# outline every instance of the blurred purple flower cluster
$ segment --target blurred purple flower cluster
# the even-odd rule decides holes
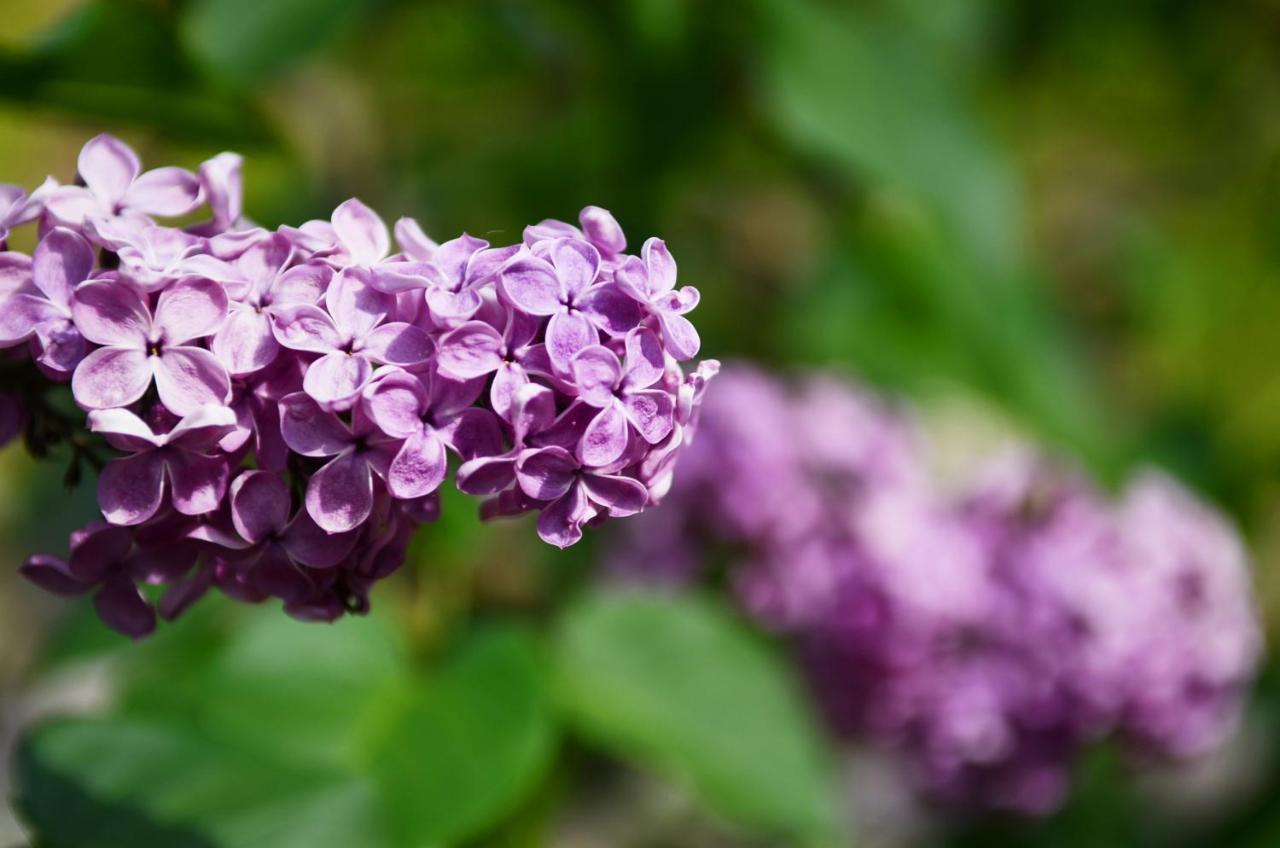
[[[103,519],[73,534],[69,558],[34,556],[22,568],[29,580],[60,594],[92,593],[106,623],[135,638],[153,630],[157,613],[140,584],[165,586],[158,613],[171,619],[213,586],[242,601],[281,598],[289,615],[325,621],[366,607],[369,587],[401,565],[412,529],[436,516],[451,453],[459,459],[458,486],[485,498],[488,517],[537,511],[539,536],[558,547],[573,545],[589,522],[641,512],[665,492],[715,362],[684,370],[699,348],[698,334],[685,316],[699,302],[696,289],[676,287],[676,264],[661,239],[648,239],[638,256],[627,255],[624,233],[609,212],[588,206],[577,227],[551,220],[526,229],[522,243],[497,248],[467,234],[437,245],[409,218],[395,224],[396,253],[383,220],[358,200],[347,200],[326,220],[268,231],[242,218],[241,159],[222,153],[192,173],[175,167],[143,171],[134,150],[106,134],[89,141],[79,154],[77,186],[48,181],[32,193],[0,185],[0,346],[34,364],[17,390],[0,393],[0,440],[25,430],[36,453],[60,438],[95,461],[82,418],[63,418],[63,433],[46,432],[59,418],[43,392],[66,381],[93,434],[113,450],[98,479]],[[31,256],[5,249],[10,229],[38,221],[38,243]],[[188,218],[207,205],[208,217],[186,227],[158,226],[154,218]]]
[[[946,494],[930,473],[926,450],[907,416],[868,393],[820,377],[793,388],[751,369],[729,368],[709,394],[700,419],[703,435],[682,460],[681,476],[665,507],[627,527],[613,564],[626,575],[684,581],[719,560],[748,613],[788,639],[837,733],[900,753],[925,794],[954,806],[1039,813],[1058,807],[1067,792],[1072,762],[1086,744],[1108,738],[1117,740],[1137,759],[1190,756],[1210,750],[1232,730],[1262,649],[1243,544],[1228,523],[1166,476],[1149,470],[1138,474],[1114,503],[1078,476],[1028,451],[1014,451],[987,464],[979,477]]]

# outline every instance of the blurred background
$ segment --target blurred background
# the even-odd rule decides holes
[[[464,231],[498,242],[517,242],[523,225],[597,204],[615,212],[635,246],[660,233],[703,300],[695,316],[706,356],[752,359],[779,370],[821,365],[907,395],[960,447],[1032,435],[1112,481],[1141,460],[1167,467],[1239,522],[1251,543],[1266,629],[1280,624],[1280,332],[1280,7],[1270,2],[975,0],[747,0],[743,2],[512,0],[5,0],[0,38],[0,179],[33,187],[49,174],[70,181],[79,145],[104,129],[136,146],[147,165],[195,165],[226,148],[245,154],[246,214],[266,227],[321,216],[356,194],[389,219],[412,214],[438,239]],[[6,738],[48,710],[117,711],[120,737],[148,751],[147,718],[244,688],[224,718],[256,740],[304,693],[294,746],[348,748],[353,740],[315,742],[354,694],[376,685],[390,654],[427,666],[448,654],[458,631],[494,619],[535,631],[592,566],[591,549],[562,554],[536,546],[529,525],[481,526],[466,501],[447,503],[444,523],[420,532],[411,566],[374,601],[388,611],[368,622],[302,630],[216,603],[139,649],[99,631],[85,604],[52,602],[15,579],[24,555],[54,549],[93,512],[92,491],[66,492],[59,469],[35,464],[13,445],[0,454],[0,725]],[[1139,781],[1104,758],[1086,764],[1068,807],[1045,821],[938,822],[865,776],[847,775],[842,797],[858,844],[1276,844],[1280,831],[1271,798],[1280,787],[1280,690],[1266,671],[1239,739],[1212,761]],[[443,755],[457,770],[423,779],[404,762],[386,779],[414,804],[432,796],[462,821],[386,844],[751,845],[759,839],[646,769],[602,762],[573,736],[535,723],[501,755],[539,764],[484,803],[449,794],[484,778],[457,744]],[[238,831],[271,841],[210,841],[182,831],[143,845],[311,844],[360,799],[345,783],[317,797],[291,796]],[[423,708],[457,734],[421,742],[432,752],[488,730],[445,698]],[[524,642],[500,625],[478,648],[525,666]],[[0,844],[23,844],[16,820],[0,812]],[[57,803],[88,811],[82,787],[66,784]],[[98,822],[127,830],[134,819],[97,810]],[[356,740],[379,730],[375,711],[351,731]],[[163,771],[134,775],[139,784],[163,782]],[[262,821],[293,823],[287,840]]]

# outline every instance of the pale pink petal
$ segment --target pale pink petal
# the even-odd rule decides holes
[[[141,348],[145,345],[152,325],[150,312],[141,294],[127,283],[115,280],[85,282],[75,290],[72,305],[72,317],[82,335],[94,344],[128,346]]]
[[[642,304],[638,302],[616,285],[606,284],[598,284],[585,291],[575,302],[577,307],[598,327],[613,336],[624,335],[639,325],[645,316],[645,310]]]
[[[440,288],[431,288],[426,291],[426,301],[432,315],[442,321],[451,321],[464,320],[474,315],[483,305],[483,300],[477,292],[469,289],[456,293]]]
[[[213,337],[210,345],[213,352],[226,367],[232,377],[254,373],[269,365],[279,353],[280,346],[273,333],[270,319],[263,313],[251,308],[233,309],[226,321]]]
[[[444,480],[447,469],[445,445],[433,431],[423,430],[409,437],[404,443],[392,462],[387,475],[388,488],[393,496],[403,499],[410,499],[422,497],[435,491]]]
[[[587,242],[577,239],[566,239],[555,240],[550,249],[550,257],[559,278],[565,294],[572,298],[584,291],[594,282],[599,272],[600,256],[596,248]]]
[[[623,403],[627,418],[646,441],[651,444],[658,444],[669,435],[674,426],[674,415],[675,403],[670,393],[660,390],[644,390],[630,393]]]
[[[305,456],[332,456],[346,449],[353,440],[349,428],[334,414],[323,410],[306,394],[299,392],[287,396],[280,401],[282,438],[290,449]]]
[[[23,343],[32,337],[42,325],[59,319],[61,314],[59,308],[43,297],[23,292],[19,292],[0,302],[0,348],[7,348]]]
[[[77,403],[86,409],[102,409],[129,405],[141,398],[151,383],[152,375],[151,365],[144,351],[130,348],[105,347],[90,353],[77,367],[72,378],[72,390]]]
[[[519,457],[516,464],[516,477],[521,489],[530,497],[539,500],[552,500],[566,493],[573,484],[578,468],[578,463],[568,451],[557,447],[550,447],[537,450],[524,451]]]
[[[609,349],[599,345],[592,345],[579,350],[571,359],[571,371],[580,398],[593,406],[602,408],[612,405],[615,399],[614,394],[622,379],[622,367],[616,355]]]
[[[95,410],[88,413],[87,422],[91,432],[102,434],[111,446],[119,450],[132,453],[147,451],[163,444],[164,440],[156,436],[148,425],[134,413],[126,409],[115,408]]]
[[[328,314],[317,306],[309,304],[292,304],[272,309],[272,331],[280,344],[290,349],[318,353],[327,353],[339,349],[346,341]]]
[[[570,373],[572,359],[577,352],[589,346],[597,344],[599,340],[598,333],[590,321],[580,312],[565,310],[553,314],[548,323],[546,334],[546,349],[550,359],[557,372],[564,374]]]
[[[87,186],[100,200],[109,205],[118,204],[124,197],[128,189],[140,172],[141,167],[137,156],[131,148],[115,137],[101,133],[85,144],[78,156],[78,172]]]
[[[660,380],[664,374],[666,364],[661,343],[657,335],[649,328],[640,328],[628,334],[626,341],[626,371],[623,381],[626,386],[633,389],[647,388]]]
[[[669,292],[655,299],[653,304],[657,309],[678,314],[685,314],[695,309],[700,301],[700,293],[694,286],[685,286],[678,290]]]
[[[88,218],[106,211],[102,202],[89,190],[79,186],[70,185],[56,188],[48,196],[45,201],[45,209],[50,218],[58,223],[74,227],[82,227]]]
[[[414,325],[402,322],[394,322],[379,326],[364,338],[363,352],[378,363],[410,368],[421,365],[429,359],[433,352],[433,341],[424,330]]]
[[[389,236],[384,222],[376,213],[356,198],[352,198],[341,204],[332,215],[333,229],[355,264],[373,265],[386,256],[390,248]]]
[[[663,337],[669,350],[676,359],[682,361],[691,359],[696,356],[700,347],[700,339],[696,329],[692,323],[682,315],[663,312],[658,315]]]
[[[322,356],[308,367],[303,383],[304,391],[323,407],[330,408],[345,406],[358,395],[372,375],[373,365],[367,357],[335,351]]]
[[[104,468],[99,477],[97,490],[99,503],[104,517],[112,524],[131,526],[141,524],[154,516],[162,504],[164,493],[164,460],[154,451],[111,461]]]
[[[373,481],[371,469],[364,459],[352,453],[343,453],[327,464],[312,477],[306,493],[306,508],[312,519],[323,529],[331,533],[340,533],[355,529],[369,517],[373,504]]]
[[[199,178],[212,212],[215,228],[224,229],[236,223],[241,216],[243,205],[242,157],[236,153],[224,152],[202,163],[199,168]]]
[[[561,286],[553,267],[544,261],[533,257],[513,261],[500,275],[500,287],[505,296],[520,309],[532,315],[548,316],[558,312],[562,305]]]
[[[677,269],[675,261],[662,239],[650,238],[642,246],[642,256],[647,272],[647,290],[651,300],[673,289],[677,279]]]
[[[373,288],[369,283],[369,275],[348,268],[337,275],[330,284],[325,295],[325,305],[334,323],[346,338],[362,338],[382,322],[395,306],[395,299],[393,295]]]
[[[596,206],[587,206],[579,213],[579,222],[584,233],[590,242],[605,254],[618,254],[624,252],[626,245],[625,236],[615,217],[608,211]]]
[[[196,175],[187,170],[175,167],[162,167],[144,173],[137,178],[124,194],[122,203],[131,209],[150,215],[173,217],[184,215],[195,210],[201,203],[200,183]]]
[[[92,247],[82,236],[70,230],[58,227],[51,230],[42,238],[33,255],[32,273],[34,283],[54,304],[70,309],[72,293],[78,285],[88,279],[93,269],[95,259]]]
[[[228,299],[224,287],[209,279],[186,279],[171,286],[160,294],[155,312],[154,327],[164,333],[164,340],[167,345],[178,345],[213,334],[225,320],[228,308]]]
[[[578,450],[578,455],[586,465],[594,467],[608,466],[620,458],[626,450],[628,444],[629,432],[627,417],[619,404],[614,403],[601,410],[585,429]]]
[[[237,426],[236,414],[229,407],[217,405],[205,405],[184,416],[164,437],[165,443],[188,451],[209,451]]]
[[[303,264],[290,269],[275,279],[269,290],[270,300],[272,305],[299,303],[315,304],[323,297],[333,277],[333,271],[328,266],[316,264]]]
[[[574,485],[570,490],[542,510],[537,521],[538,535],[547,543],[562,549],[572,546],[582,539],[582,525],[594,515],[581,485]]]
[[[392,371],[371,382],[364,391],[364,409],[380,430],[393,437],[404,438],[422,430],[422,417],[429,404],[428,391],[419,378],[406,372]]]
[[[164,406],[177,415],[186,415],[207,404],[224,405],[230,400],[230,380],[225,368],[213,354],[204,349],[183,346],[164,349],[159,356],[152,358],[158,395]]]
[[[465,380],[483,376],[496,370],[502,362],[501,353],[503,346],[502,336],[490,325],[481,321],[470,321],[450,331],[440,338],[437,361],[441,373],[454,379]]]
[[[584,476],[582,483],[589,498],[594,502],[606,508],[611,516],[622,517],[635,514],[644,509],[649,499],[647,488],[635,479],[620,476],[592,474]]]
[[[429,261],[438,246],[436,242],[426,235],[416,220],[406,217],[402,217],[396,223],[394,229],[396,240],[404,254],[415,260],[424,261]]]

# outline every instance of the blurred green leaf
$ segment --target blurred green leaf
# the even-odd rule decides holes
[[[639,595],[591,595],[568,612],[558,639],[560,695],[573,724],[587,736],[611,750],[637,759],[688,788],[723,815],[765,832],[795,839],[825,838],[837,830],[829,768],[810,719],[781,663],[749,631],[718,606],[693,596]]]
[[[391,818],[391,828],[399,845],[450,844],[481,832],[528,797],[549,764],[554,750],[554,731],[545,684],[544,666],[531,635],[512,629],[481,631],[449,662],[408,697],[398,720],[386,726],[384,740],[372,762],[372,769]]]
[[[25,739],[16,769],[21,808],[41,842],[54,848],[304,846],[419,846],[464,840],[491,827],[529,797],[554,754],[554,730],[541,659],[531,636],[512,629],[485,629],[467,637],[438,664],[419,670],[385,620],[349,618],[330,626],[292,622],[271,609],[253,614],[213,651],[202,645],[203,633],[187,634],[192,650],[179,650],[181,639],[139,649],[139,665],[120,657],[124,691],[119,714],[101,719],[52,723],[36,729]]]
[[[83,118],[101,121],[124,121],[145,125],[207,144],[262,144],[272,139],[261,114],[245,97],[220,89],[196,71],[180,48],[173,19],[160,4],[135,0],[91,0],[38,44],[23,52],[0,51],[0,97],[66,111]]]
[[[183,13],[182,34],[193,55],[219,77],[237,84],[250,84],[281,72],[351,28],[375,5],[375,0],[194,0]]]
[[[343,848],[389,844],[379,834],[374,797],[369,784],[355,776],[308,767],[291,767],[255,754],[211,743],[186,724],[141,723],[122,718],[65,721],[44,726],[24,740],[17,757],[18,807],[34,829],[39,844],[48,848],[203,848],[270,845],[274,848]]]

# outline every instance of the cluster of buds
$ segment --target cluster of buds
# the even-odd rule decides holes
[[[143,172],[134,150],[105,134],[83,146],[75,186],[49,180],[33,192],[0,185],[0,347],[8,350],[0,396],[0,439],[22,432],[37,455],[60,441],[73,448],[73,479],[84,462],[97,466],[102,519],[72,535],[70,557],[32,556],[21,569],[30,580],[59,594],[92,594],[106,623],[131,637],[150,633],[159,614],[172,619],[212,587],[245,602],[277,597],[291,616],[326,621],[367,607],[369,588],[401,565],[412,530],[439,515],[438,493],[454,455],[459,489],[483,498],[486,517],[537,512],[540,538],[562,548],[576,543],[588,523],[641,512],[670,488],[675,459],[689,440],[703,388],[717,365],[685,366],[699,351],[699,336],[686,316],[699,302],[695,288],[676,288],[676,264],[661,239],[646,240],[639,256],[627,255],[623,231],[607,211],[592,206],[582,210],[579,227],[551,220],[526,228],[521,243],[498,247],[467,235],[437,244],[407,217],[395,223],[396,253],[384,221],[356,198],[342,203],[329,219],[268,231],[242,218],[241,158],[221,153],[193,173],[176,167]],[[36,222],[39,238],[31,256],[5,249],[10,228]],[[159,225],[155,219],[189,218],[207,206],[208,218],[184,227]],[[77,410],[57,403],[57,390],[68,383]]]
[[[1212,749],[1234,728],[1263,648],[1244,546],[1227,521],[1162,472],[1140,471],[1115,501],[1079,475],[1023,447],[986,461],[979,476],[944,487],[932,472],[928,451],[908,415],[870,393],[821,377],[792,386],[753,370],[732,367],[714,384],[703,409],[700,440],[682,461],[681,478],[662,508],[625,528],[614,566],[628,574],[684,581],[720,558],[729,562],[729,578],[747,612],[788,641],[838,735],[897,754],[926,796],[958,807],[1037,814],[1057,808],[1067,794],[1074,760],[1093,742],[1113,738],[1137,761],[1194,756]]]

